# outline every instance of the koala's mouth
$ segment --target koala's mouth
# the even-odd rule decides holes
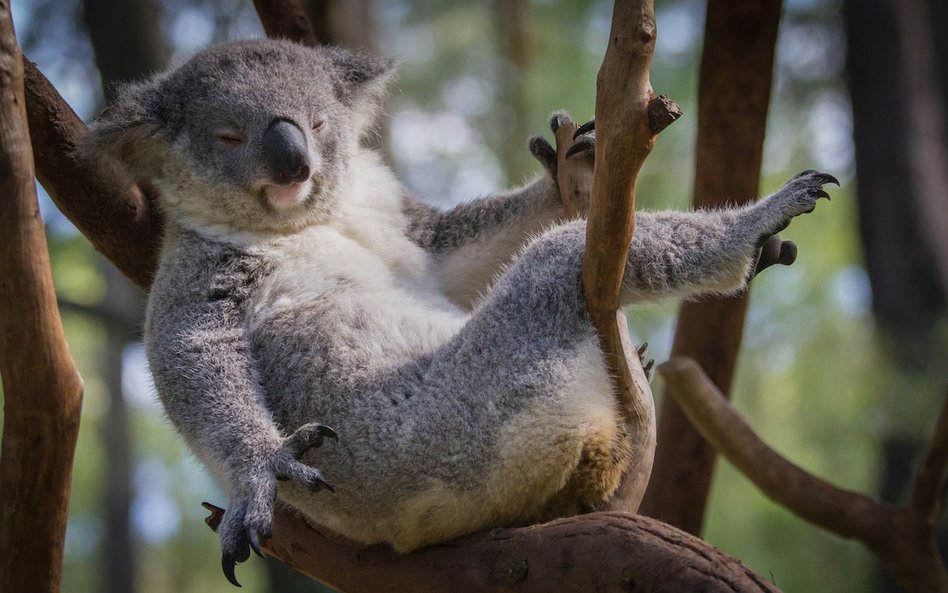
[[[277,211],[281,211],[289,209],[304,203],[309,196],[313,188],[313,184],[311,180],[303,182],[298,182],[287,185],[281,185],[271,184],[264,186],[262,196],[267,206]]]

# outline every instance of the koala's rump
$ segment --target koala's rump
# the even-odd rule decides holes
[[[471,353],[464,336],[457,336],[457,320],[444,318],[445,334],[420,326],[408,300],[382,308],[355,293],[328,303],[296,307],[270,317],[254,329],[252,343],[271,413],[286,432],[308,422],[320,422],[336,428],[341,440],[311,452],[305,461],[321,469],[337,493],[310,493],[288,482],[280,485],[280,497],[327,527],[365,543],[388,542],[403,551],[488,527],[529,521],[576,510],[606,497],[617,485],[622,466],[611,453],[620,432],[609,382],[593,334],[579,336],[553,354],[539,347],[532,356],[517,356],[501,351]],[[597,451],[611,461],[594,469],[595,476],[550,508],[550,503]],[[439,319],[437,311],[422,310],[429,324]]]

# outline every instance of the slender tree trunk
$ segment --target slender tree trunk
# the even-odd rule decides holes
[[[36,197],[32,153],[25,110],[23,62],[16,41],[8,2],[0,2],[0,312],[0,375],[3,381],[4,409],[0,477],[0,590],[21,593],[59,592],[73,457],[78,433],[83,384],[70,357],[61,326],[50,269],[44,229]]]
[[[700,78],[694,207],[710,207],[750,201],[757,198],[781,0],[709,0]],[[672,398],[664,397],[657,430],[660,436],[654,470],[641,512],[693,533],[700,535],[716,454],[692,426]],[[671,356],[687,356],[696,359],[723,393],[729,393],[742,336],[747,297],[747,293],[731,297],[684,303],[681,307]]]

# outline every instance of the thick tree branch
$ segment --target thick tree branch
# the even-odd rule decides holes
[[[675,358],[658,367],[668,385],[668,391],[700,434],[722,455],[743,473],[767,496],[802,518],[839,535],[860,540],[880,558],[906,593],[948,592],[948,579],[933,541],[935,522],[931,514],[940,504],[940,496],[935,496],[944,480],[944,472],[948,456],[948,420],[943,410],[929,452],[918,476],[916,494],[908,507],[900,509],[858,493],[840,489],[794,465],[765,444],[753,431],[693,359]]]
[[[397,555],[387,546],[362,547],[282,509],[277,512],[273,538],[264,543],[264,551],[283,560],[313,578],[347,593],[389,591],[402,593],[569,592],[592,589],[603,593],[637,591],[677,593],[684,591],[702,591],[726,593],[779,591],[740,563],[694,537],[652,519],[621,513],[598,513],[562,519],[538,526],[497,530],[430,547],[405,555]],[[224,511],[205,503],[212,514],[206,521],[215,529]]]
[[[709,0],[700,72],[694,203],[695,208],[710,208],[751,201],[757,196],[773,69],[773,61],[782,0]],[[700,534],[714,463],[714,452],[693,429],[671,398],[665,397],[659,414],[658,433],[662,435],[656,453],[654,471],[641,511],[695,534]],[[672,352],[672,356],[691,356],[699,362],[723,393],[729,392],[741,340],[747,303],[746,294],[684,303],[681,307]]]
[[[26,61],[25,92],[30,134],[36,165],[37,177],[57,206],[90,241],[95,248],[115,264],[121,272],[143,288],[149,287],[156,266],[160,239],[160,218],[147,196],[116,163],[96,163],[85,159],[78,151],[87,127],[32,62]]]
[[[22,59],[15,36],[8,2],[0,2],[0,312],[0,374],[3,380],[4,408],[0,481],[0,589],[6,591],[59,592],[73,456],[78,433],[83,385],[70,357],[59,318],[44,231],[37,201],[23,87],[24,76]]]

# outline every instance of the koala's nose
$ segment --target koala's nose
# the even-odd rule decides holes
[[[264,133],[263,142],[264,153],[274,182],[280,185],[289,185],[293,183],[306,181],[310,175],[310,163],[306,138],[302,130],[292,122],[285,120],[277,120],[272,123]]]

